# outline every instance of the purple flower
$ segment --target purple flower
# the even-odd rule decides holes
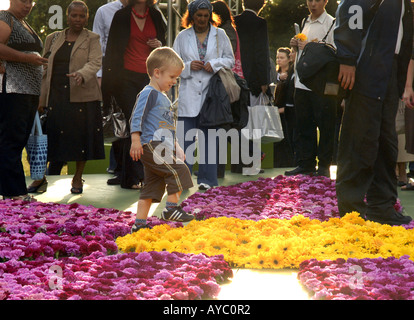
[[[412,291],[414,280],[414,263],[407,255],[398,259],[393,257],[388,258],[362,259],[349,258],[345,263],[343,259],[332,261],[324,261],[308,260],[301,263],[298,277],[301,283],[307,288],[314,293],[313,299],[329,299],[354,300],[358,299],[369,300],[373,299],[390,300],[412,300],[414,297]]]

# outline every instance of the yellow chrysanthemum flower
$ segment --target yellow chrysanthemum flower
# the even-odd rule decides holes
[[[295,34],[295,38],[301,40],[301,41],[305,41],[307,40],[307,36],[305,34],[301,33],[300,33],[296,35]]]
[[[163,239],[159,239],[159,240],[153,243],[152,246],[154,251],[166,251],[171,252],[173,247],[171,242],[167,240]]]
[[[197,238],[194,243],[194,248],[198,254],[204,252],[205,249],[208,244],[208,240],[206,238],[202,237],[203,238]]]
[[[269,251],[272,245],[272,242],[268,239],[265,237],[261,237],[254,239],[249,245],[249,247],[252,251],[263,252]]]
[[[159,227],[138,232],[117,239],[118,250],[126,252],[130,251],[169,250],[176,250],[186,253],[204,253],[208,255],[223,254],[229,264],[236,267],[257,268],[297,268],[302,261],[313,258],[320,260],[354,257],[355,258],[367,258],[409,255],[414,258],[414,230],[407,230],[401,227],[393,227],[363,220],[357,213],[351,213],[342,218],[336,218],[323,222],[300,216],[287,220],[268,219],[259,221],[241,220],[234,218],[213,218],[203,221],[193,221],[183,228]]]
[[[191,241],[189,240],[184,240],[180,242],[175,246],[175,250],[179,252],[186,253],[190,253],[194,252],[194,247]]]
[[[268,258],[270,266],[270,268],[274,269],[278,269],[286,267],[285,266],[286,254],[283,252],[276,250],[271,250],[268,254]]]

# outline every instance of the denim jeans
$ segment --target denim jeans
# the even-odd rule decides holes
[[[216,151],[215,155],[218,155],[218,143],[217,139],[209,139],[208,128],[198,126],[199,116],[196,117],[178,117],[178,127],[183,125],[183,128],[177,128],[177,133],[181,130],[184,134],[184,137],[180,137],[178,133],[178,142],[186,154],[186,163],[192,173],[192,170],[195,158],[195,154],[194,150],[196,141],[195,133],[194,129],[198,129],[198,156],[200,160],[199,165],[197,183],[204,183],[210,186],[218,186],[217,173],[217,156],[209,159],[209,150],[211,154],[213,147]],[[199,138],[201,133],[205,139]]]

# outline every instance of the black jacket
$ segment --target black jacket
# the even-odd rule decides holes
[[[212,128],[225,127],[233,123],[233,119],[229,96],[226,91],[219,75],[216,73],[209,79],[209,88],[200,112],[200,116],[199,123],[200,127],[208,127]]]
[[[363,95],[379,100],[383,100],[386,94],[394,58],[402,8],[399,0],[386,0],[376,9],[379,0],[343,0],[337,10],[337,26],[334,32],[334,37],[337,48],[337,53],[340,63],[357,66],[354,90]],[[398,58],[398,82],[400,96],[403,92],[405,84],[408,65],[412,52],[413,30],[413,14],[411,5],[409,0],[405,0],[405,11],[403,19],[403,27],[404,33]],[[356,14],[349,8],[354,5],[360,6],[363,13],[363,29],[349,28],[349,21]]]
[[[131,18],[132,6],[129,5],[116,12],[111,23],[105,55],[103,62],[102,75],[102,91],[105,93],[104,96],[109,96],[120,91],[120,87],[122,86],[122,77],[121,79],[124,63],[124,54],[129,41],[131,26]],[[161,41],[164,46],[166,43],[166,26],[161,13],[156,7],[149,7],[149,13],[155,26],[157,35],[157,39]],[[108,102],[104,98],[104,107]]]
[[[249,11],[246,11],[234,17],[237,32],[239,37],[241,58],[243,73],[252,94],[256,96],[260,94],[262,85],[269,85],[270,83],[269,49],[267,24],[266,20]]]

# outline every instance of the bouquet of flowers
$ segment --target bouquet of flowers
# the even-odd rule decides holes
[[[299,33],[295,35],[294,38],[299,40],[301,41],[305,41],[307,40],[307,36],[306,35],[302,33]]]

